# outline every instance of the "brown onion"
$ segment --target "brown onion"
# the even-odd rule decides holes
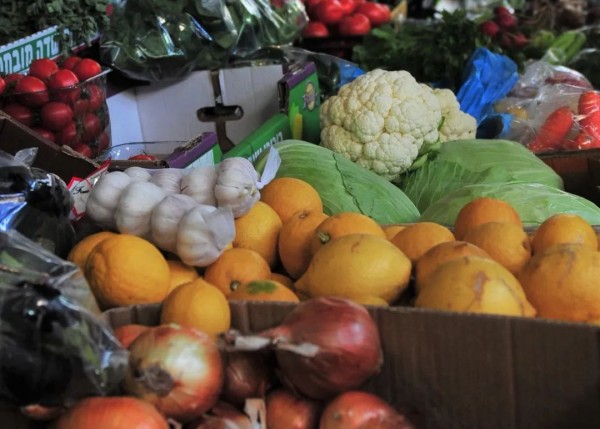
[[[267,429],[316,429],[319,420],[320,404],[316,401],[298,396],[286,389],[277,389],[269,394],[266,399]]]
[[[365,307],[345,298],[328,297],[312,299],[301,303],[283,320],[282,324],[261,334],[272,339],[276,345],[276,354],[278,365],[282,373],[282,381],[293,389],[313,399],[323,399],[345,391],[357,388],[378,371],[383,361],[383,354],[378,329]]]
[[[155,405],[157,409],[169,417],[182,422],[192,420],[207,411],[217,402],[223,384],[223,368],[221,356],[216,344],[208,334],[194,329],[181,327],[176,325],[166,325],[147,329],[129,347],[130,354],[129,365],[125,376],[124,385],[126,391]]]
[[[149,403],[132,397],[91,397],[81,401],[67,411],[55,424],[56,429],[169,429],[168,421]]]
[[[272,386],[275,375],[273,367],[274,363],[267,357],[263,351],[253,351],[249,352],[239,351],[230,351],[224,352],[225,372],[224,383],[221,396],[226,400],[234,404],[243,405],[246,399],[251,398],[263,398],[270,387]]]
[[[223,402],[218,402],[211,410],[210,414],[205,415],[197,419],[190,423],[185,425],[185,429],[254,429],[248,416],[244,414],[230,404]]]

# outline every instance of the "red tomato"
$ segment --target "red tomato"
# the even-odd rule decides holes
[[[18,73],[13,73],[6,75],[4,78],[7,88],[8,91],[12,90],[18,81],[25,77],[25,75]]]
[[[344,11],[344,15],[349,15],[353,13],[357,5],[356,4],[354,0],[338,0],[340,3]]]
[[[69,124],[73,119],[74,112],[66,103],[51,101],[43,106],[40,110],[40,117],[42,126],[53,131],[59,131]]]
[[[340,35],[347,36],[361,36],[367,34],[371,29],[371,24],[368,18],[362,14],[358,13],[353,15],[344,17],[339,25],[339,31]]]
[[[320,22],[316,21],[309,21],[302,31],[302,38],[323,38],[329,36],[329,31],[326,25]]]
[[[64,102],[68,104],[71,104],[75,102],[79,96],[80,92],[80,88],[78,87],[79,81],[76,75],[72,71],[65,69],[61,69],[54,74],[50,79],[48,85],[52,93],[53,99]]]
[[[78,144],[82,142],[82,136],[77,127],[76,123],[73,121],[71,121],[62,129],[56,133],[56,143],[60,145],[64,145],[71,146]]]
[[[137,154],[139,155],[135,155],[127,159],[130,160],[155,160],[157,159],[155,156],[147,154]]]
[[[17,82],[14,88],[14,93],[18,95],[19,101],[23,104],[30,107],[37,107],[41,106],[49,101],[49,96],[46,84],[38,78],[33,76],[25,76]]]
[[[101,73],[102,69],[99,63],[92,59],[85,58],[75,64],[72,70],[78,78],[81,83]]]
[[[45,82],[56,72],[59,68],[55,61],[47,58],[33,60],[30,65],[28,74],[31,76],[35,76]]]
[[[21,104],[17,103],[10,103],[2,108],[3,111],[17,121],[29,127],[33,125],[34,119],[33,112],[27,107]]]
[[[83,98],[78,98],[73,104],[73,108],[74,116],[77,118],[82,118],[88,110],[89,106],[89,102],[88,100]]]
[[[60,63],[60,67],[64,69],[72,70],[73,68],[77,63],[81,61],[81,58],[76,56],[71,56],[66,58]]]
[[[314,18],[316,17],[315,12],[318,5],[318,4],[322,2],[324,0],[305,0],[305,8],[309,16],[309,17]]]
[[[315,13],[316,13],[317,20],[325,24],[336,24],[341,20],[344,15],[344,9],[341,3],[337,0],[322,0],[317,6]]]
[[[391,18],[391,14],[389,6],[383,4],[377,3],[368,2],[361,4],[357,7],[356,12],[365,15],[370,21],[373,27],[379,26],[389,22]]]
[[[109,148],[110,144],[110,138],[107,132],[103,132],[98,138],[97,140],[96,147],[98,155],[102,153]]]
[[[7,86],[6,82],[0,75],[0,95],[4,92]]]
[[[90,146],[84,143],[79,142],[72,145],[71,146],[74,150],[87,158],[92,158],[93,156],[93,152]]]
[[[35,127],[31,129],[43,137],[52,142],[55,142],[55,136],[53,132],[41,127]]]
[[[88,111],[93,113],[100,109],[103,105],[105,100],[105,96],[104,92],[100,86],[92,84],[85,87],[83,93],[81,97],[87,99],[88,103]]]
[[[101,121],[95,114],[91,113],[86,113],[82,120],[83,132],[83,136],[85,140],[90,140],[94,139],[99,136],[102,131]]]

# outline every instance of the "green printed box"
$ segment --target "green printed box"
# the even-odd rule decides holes
[[[19,73],[27,71],[31,62],[36,59],[45,58],[55,58],[59,56],[61,52],[60,45],[56,38],[59,34],[57,26],[53,26],[24,38],[11,42],[0,47],[0,74]]]

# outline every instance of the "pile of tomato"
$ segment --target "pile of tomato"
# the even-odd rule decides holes
[[[71,56],[62,60],[38,59],[32,62],[27,74],[13,73],[0,77],[0,109],[17,121],[32,129],[43,137],[59,145],[66,145],[88,158],[96,157],[110,146],[109,116],[106,101],[106,78],[101,66],[96,60]]]
[[[388,5],[364,0],[304,0],[305,7],[310,19],[302,33],[303,38],[315,38],[359,36],[367,34],[373,27],[377,27],[391,21],[391,12]]]

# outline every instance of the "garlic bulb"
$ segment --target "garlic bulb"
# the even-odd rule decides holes
[[[150,233],[150,222],[151,214],[155,206],[166,196],[166,192],[155,184],[148,182],[134,182],[124,189],[118,201],[117,208],[115,215],[115,222],[119,232],[144,237],[149,237]]]
[[[215,208],[211,206],[199,205],[187,212],[181,220],[177,235],[176,253],[184,263],[193,266],[204,267],[215,261],[223,252],[228,244],[232,242],[235,236],[235,227],[233,213],[230,208]]]
[[[217,169],[213,166],[203,166],[192,169],[181,179],[181,191],[182,193],[191,197],[198,203],[212,206],[216,206],[217,204],[214,193],[214,190],[217,179]]]
[[[247,159],[238,157],[224,159],[218,166],[217,180],[214,191],[218,207],[230,207],[235,218],[239,217],[247,213],[260,198],[260,192],[258,186],[259,176],[251,163]]]
[[[124,173],[131,177],[132,179],[142,181],[148,181],[152,178],[151,174],[145,169],[140,167],[133,166],[135,167],[130,167],[124,170]]]
[[[100,225],[111,229],[116,226],[114,217],[119,199],[122,192],[132,181],[131,177],[123,172],[116,171],[104,174],[93,187],[86,202],[86,213],[89,218]]]
[[[181,187],[180,183],[182,178],[184,174],[182,169],[172,168],[165,168],[156,170],[151,174],[152,176],[149,182],[156,184],[168,193],[173,194],[179,194],[181,191]]]
[[[152,242],[162,249],[174,253],[176,252],[177,232],[182,217],[191,209],[199,205],[191,197],[181,194],[175,194],[167,196],[154,207],[151,214],[150,225]]]

